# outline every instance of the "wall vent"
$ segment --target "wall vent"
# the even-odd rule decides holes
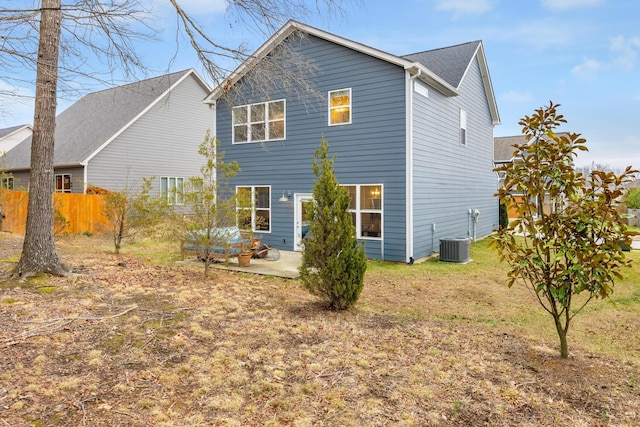
[[[470,239],[466,238],[447,238],[440,240],[440,261],[460,263],[465,263],[470,261]]]

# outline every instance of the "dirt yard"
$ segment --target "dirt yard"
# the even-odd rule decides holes
[[[135,249],[117,257],[101,238],[80,236],[59,241],[59,256],[80,275],[74,278],[42,277],[24,283],[0,282],[0,426],[505,426],[640,426],[640,391],[637,342],[638,312],[621,311],[616,325],[604,325],[595,309],[570,334],[571,358],[559,359],[552,329],[539,335],[534,328],[553,328],[549,317],[528,314],[542,310],[502,284],[504,268],[477,261],[472,273],[451,275],[449,270],[462,268],[450,265],[388,266],[372,263],[358,308],[344,313],[328,312],[295,281],[215,270],[210,278],[203,281],[201,266],[194,262],[167,262],[160,265],[135,255]],[[609,347],[626,347],[636,359],[590,350],[595,344],[582,344],[580,338],[610,333],[624,334]],[[18,259],[21,239],[1,232],[0,255],[5,272]],[[511,296],[519,308],[497,309],[502,294]],[[628,290],[637,298],[640,290]]]

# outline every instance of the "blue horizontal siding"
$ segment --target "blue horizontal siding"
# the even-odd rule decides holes
[[[497,179],[493,170],[493,127],[477,60],[473,61],[460,89],[460,96],[447,99],[435,91],[429,91],[429,98],[414,95],[414,142],[413,146],[414,172],[414,257],[422,257],[439,250],[439,240],[443,238],[473,237],[474,225],[470,220],[469,209],[478,209],[481,213],[474,234],[478,238],[489,234],[497,227],[498,205],[493,195],[497,189]],[[459,141],[459,112],[461,108],[467,112],[467,146],[462,146]],[[436,232],[432,231],[432,224],[436,224]]]
[[[406,154],[404,70],[391,64],[314,37],[309,36],[299,41],[297,47],[301,55],[313,59],[318,69],[313,78],[313,84],[321,98],[319,102],[296,98],[293,94],[276,89],[269,99],[252,99],[251,94],[245,94],[249,102],[263,102],[272,99],[286,98],[286,139],[282,141],[232,145],[231,140],[231,115],[227,103],[219,102],[217,106],[217,132],[226,161],[237,160],[242,170],[230,185],[272,185],[272,232],[262,236],[266,243],[291,251],[293,247],[294,217],[293,202],[279,203],[278,199],[286,189],[296,193],[312,193],[315,178],[311,168],[315,151],[324,135],[330,146],[330,155],[337,154],[335,169],[338,180],[344,184],[362,184],[381,183],[384,187],[384,241],[366,240],[367,257],[405,261],[405,164]],[[352,125],[328,126],[327,91],[352,88]]]

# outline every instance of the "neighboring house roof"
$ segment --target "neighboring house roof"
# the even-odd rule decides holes
[[[526,143],[525,135],[518,135],[516,136],[494,137],[494,163],[510,163],[513,159],[513,155],[516,149],[513,145],[520,145]]]
[[[514,136],[494,137],[494,163],[498,164],[501,163],[509,163],[513,161],[513,155],[516,150],[515,145],[521,145],[526,143],[527,141],[524,135],[518,135]],[[566,136],[569,134],[565,132],[559,132],[556,136]]]
[[[31,132],[31,126],[27,124],[22,125],[14,126],[6,128],[0,129],[0,155],[3,155],[4,153],[9,151],[22,141],[30,136]]]
[[[627,184],[626,187],[627,188],[631,189],[640,188],[640,179],[635,179],[635,180]]]
[[[340,45],[399,66],[410,72],[435,89],[447,96],[455,96],[459,94],[460,85],[473,58],[477,56],[493,124],[500,124],[500,120],[497,105],[490,78],[482,41],[477,41],[449,47],[403,56],[397,56],[316,28],[296,21],[291,20],[264,43],[248,60],[244,62],[220,85],[206,98],[206,102],[213,102],[220,97],[229,86],[239,80],[290,35],[296,31],[308,34]]]
[[[177,85],[192,74],[207,91],[211,90],[193,69],[189,69],[113,88],[87,94],[57,116],[56,123],[54,158],[54,165],[58,167],[86,165],[86,163],[160,100]],[[28,169],[30,165],[31,138],[27,139],[6,154],[6,169]]]
[[[18,131],[23,129],[26,128],[30,128],[31,126],[27,124],[23,124],[25,125],[19,125],[11,127],[0,129],[0,139],[3,139],[10,136]]]

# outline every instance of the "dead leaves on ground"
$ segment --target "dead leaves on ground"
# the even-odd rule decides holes
[[[405,314],[386,309],[383,302],[370,298],[359,309],[344,313],[327,312],[295,282],[219,271],[210,280],[202,280],[199,265],[156,266],[135,258],[76,249],[64,251],[67,262],[84,267],[79,278],[49,278],[44,291],[26,286],[2,286],[0,297],[0,418],[10,425],[172,426],[209,425],[231,426],[492,425],[633,425],[639,422],[638,367],[600,356],[578,352],[568,361],[559,360],[554,351],[518,337],[463,323],[431,318],[426,313]],[[395,284],[400,294],[419,298],[421,283]]]

